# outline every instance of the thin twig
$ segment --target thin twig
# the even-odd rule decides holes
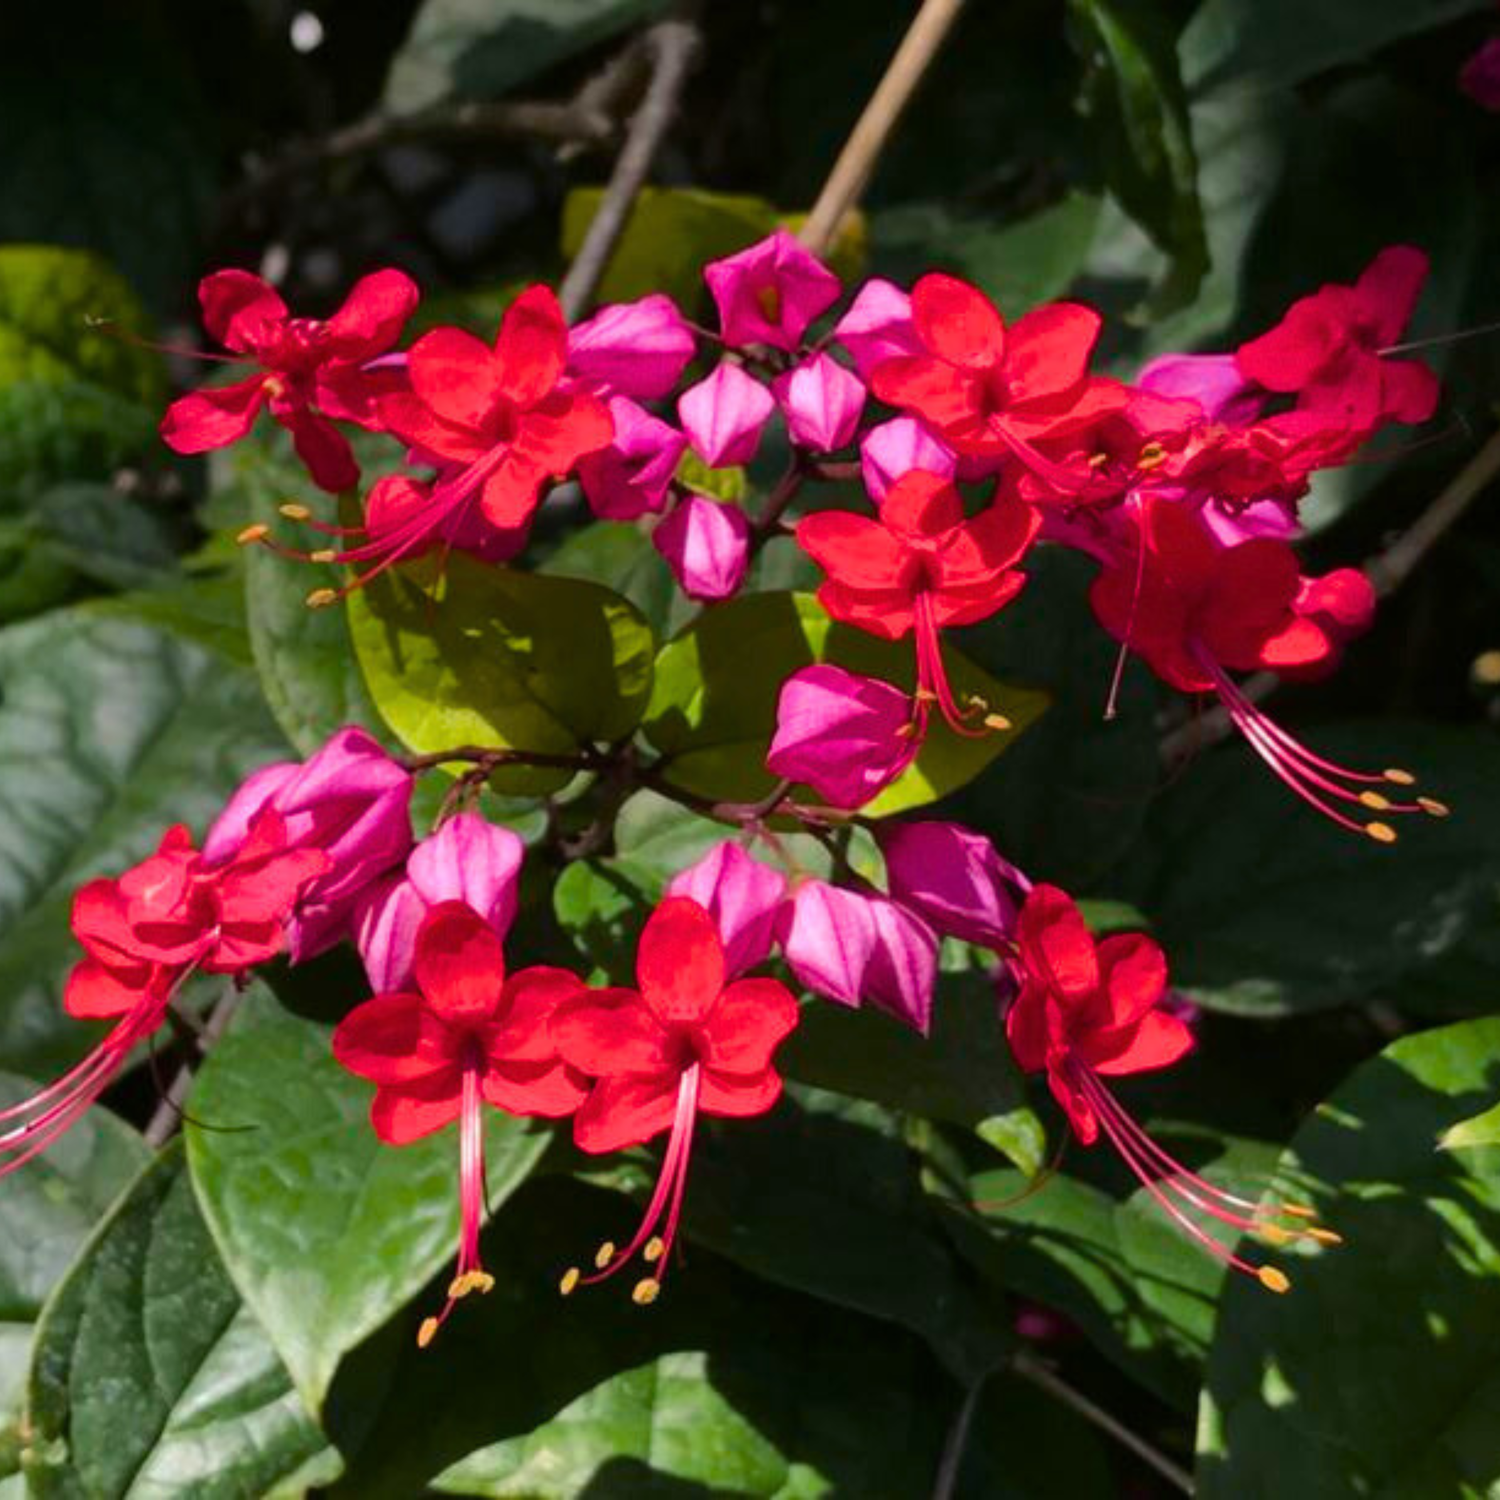
[[[652,66],[651,79],[639,108],[633,118],[610,181],[578,253],[559,289],[559,301],[568,320],[575,320],[590,301],[678,108],[681,92],[699,52],[698,28],[685,19],[670,19],[653,26],[645,35]]]
[[[974,1415],[985,1384],[993,1371],[986,1371],[973,1380],[966,1393],[946,1438],[932,1493],[932,1500],[951,1500],[960,1472]]]
[[[1034,1384],[1073,1410],[1128,1449],[1184,1494],[1191,1496],[1194,1492],[1193,1480],[1189,1473],[1057,1375],[1051,1368],[1024,1352],[1018,1352],[1012,1358],[1010,1367],[1018,1375]]]
[[[433,752],[400,757],[401,764],[409,771],[419,773],[451,763],[471,763],[486,770],[516,765],[575,770],[579,771],[599,769],[607,758],[592,750],[585,748],[573,753],[548,753],[511,748],[474,745],[461,745]]]
[[[174,1133],[183,1117],[183,1108],[193,1077],[194,1061],[184,1062],[159,1102],[144,1131],[144,1141],[153,1149],[161,1147]],[[243,998],[243,990],[232,984],[212,1009],[197,1039],[197,1062],[201,1062],[216,1041],[222,1036]]]
[[[826,252],[847,212],[856,205],[865,190],[879,156],[914,91],[962,8],[965,0],[925,0],[850,135],[799,234],[800,241],[816,255]]]
[[[1367,561],[1363,567],[1378,596],[1384,598],[1396,590],[1488,485],[1500,475],[1500,431],[1488,440],[1412,524],[1385,549]],[[1229,736],[1233,728],[1232,718],[1220,705],[1169,731],[1161,740],[1161,760],[1170,765]],[[1282,680],[1273,672],[1259,672],[1240,685],[1245,696],[1255,704],[1267,697]]]

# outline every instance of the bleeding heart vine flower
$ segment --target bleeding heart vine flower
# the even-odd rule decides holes
[[[713,917],[692,899],[669,896],[660,903],[644,927],[637,953],[637,989],[593,989],[561,1002],[550,1024],[557,1051],[570,1066],[596,1080],[574,1119],[574,1139],[583,1152],[610,1153],[670,1131],[660,1174],[637,1231],[622,1250],[607,1241],[595,1255],[595,1272],[585,1277],[571,1267],[560,1282],[563,1293],[614,1275],[639,1253],[652,1270],[633,1287],[632,1296],[641,1305],[657,1299],[680,1223],[698,1114],[740,1119],[766,1113],[779,1099],[783,1082],[771,1065],[772,1053],[799,1022],[799,1004],[782,983],[765,977],[727,980],[725,949]]]
[[[1278,1220],[1310,1218],[1311,1211],[1299,1205],[1259,1204],[1219,1188],[1175,1160],[1134,1121],[1112,1095],[1102,1079],[1162,1069],[1181,1059],[1195,1044],[1188,1024],[1165,1008],[1167,966],[1160,947],[1142,934],[1120,934],[1095,942],[1071,898],[1054,886],[1036,885],[1021,910],[1011,967],[1020,989],[1006,1016],[1006,1034],[1021,1069],[1043,1073],[1078,1142],[1091,1147],[1103,1133],[1154,1201],[1181,1230],[1224,1264],[1254,1277],[1273,1292],[1286,1292],[1291,1283],[1279,1268],[1251,1263],[1210,1236],[1195,1216],[1202,1215],[1278,1246],[1298,1237],[1338,1244],[1338,1235],[1320,1227],[1289,1227]]]
[[[472,909],[460,902],[444,902],[429,910],[416,936],[414,990],[378,995],[356,1007],[334,1030],[333,1055],[346,1069],[377,1084],[370,1112],[372,1126],[384,1144],[406,1145],[457,1121],[460,1128],[460,1245],[446,1301],[439,1313],[422,1321],[417,1343],[426,1348],[463,1296],[494,1286],[480,1259],[479,1236],[484,1210],[483,1106],[487,1103],[515,1115],[557,1118],[571,1114],[586,1096],[584,1080],[558,1056],[547,1025],[556,1008],[583,987],[569,971],[538,966],[507,977],[501,940]]]

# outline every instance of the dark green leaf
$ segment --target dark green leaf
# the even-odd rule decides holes
[[[407,1302],[456,1249],[458,1224],[457,1131],[446,1130],[401,1149],[382,1145],[367,1120],[372,1087],[341,1068],[330,1055],[328,1029],[292,1016],[264,989],[258,989],[198,1076],[191,1096],[188,1147],[193,1179],[216,1243],[240,1292],[259,1317],[310,1407],[319,1408],[341,1357]],[[489,1203],[497,1206],[525,1177],[547,1144],[547,1134],[490,1110],[485,1144]]]
[[[81,955],[66,926],[73,892],[86,878],[117,872],[148,854],[169,824],[180,819],[200,834],[237,783],[252,768],[285,753],[285,746],[265,711],[253,676],[159,629],[78,608],[0,631],[0,1050],[9,1065],[44,1075],[88,1049],[98,1032],[65,1018],[58,1003],[66,971]]]
[[[1446,1150],[1468,1149],[1500,1145],[1500,1102],[1478,1114],[1449,1127],[1440,1138],[1439,1145]]]
[[[1484,1497],[1500,1488],[1500,1150],[1434,1151],[1439,1134],[1493,1099],[1500,1076],[1500,1020],[1490,1018],[1402,1039],[1359,1069],[1297,1132],[1277,1174],[1345,1236],[1343,1246],[1294,1261],[1291,1292],[1275,1298],[1249,1282],[1226,1289],[1200,1414],[1198,1492],[1208,1500],[1274,1492],[1314,1500],[1338,1500],[1357,1494]]]
[[[288,1374],[223,1270],[196,1204],[176,1146],[146,1169],[61,1284],[40,1321],[27,1412],[29,1431],[23,1458],[32,1494],[98,1498],[173,1494],[225,1498],[263,1494],[292,1476],[330,1478],[337,1463],[294,1391]]]

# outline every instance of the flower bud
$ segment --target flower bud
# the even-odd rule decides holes
[[[837,277],[785,230],[778,229],[769,237],[732,256],[705,265],[703,275],[718,310],[723,341],[733,348],[758,343],[785,350],[793,350],[811,322],[836,302],[842,288]]]
[[[989,839],[956,823],[929,821],[890,825],[880,838],[891,898],[925,919],[940,934],[996,949],[1011,939],[1020,900],[1030,882],[997,853]]]
[[[687,897],[697,902],[715,919],[725,951],[728,972],[735,976],[764,961],[771,953],[776,919],[787,888],[784,875],[755,859],[736,843],[725,841],[716,844],[693,865],[675,875],[667,885],[664,895]]]
[[[741,586],[749,565],[751,530],[748,519],[741,507],[694,493],[685,494],[666,518],[657,525],[652,535],[653,544],[669,565],[681,589],[692,599],[709,602],[731,597]]]
[[[695,338],[672,299],[657,292],[633,302],[607,305],[568,332],[567,373],[589,384],[597,393],[647,399],[664,397],[676,383],[695,353]]]
[[[818,353],[777,379],[773,388],[784,415],[792,442],[815,452],[830,452],[847,446],[854,436],[865,401],[865,387],[857,376],[826,353]]]
[[[616,396],[607,402],[614,422],[614,437],[608,446],[579,460],[578,473],[583,489],[596,516],[622,522],[662,508],[671,481],[687,445],[687,437],[628,398]]]
[[[918,743],[908,734],[911,711],[908,695],[882,681],[853,674],[835,666],[820,664],[801,669],[783,682],[778,702],[776,729],[765,764],[774,775],[808,785],[831,806],[852,810],[871,800],[903,770],[914,756]]]
[[[678,416],[695,452],[713,468],[747,463],[756,453],[764,427],[776,405],[770,392],[740,366],[724,361],[710,375],[685,391],[678,401]]]
[[[896,480],[913,469],[921,469],[951,480],[956,470],[956,457],[922,422],[910,416],[902,416],[871,428],[861,442],[861,474],[867,493],[878,503]]]
[[[890,281],[873,277],[864,284],[833,330],[833,336],[851,355],[860,376],[867,381],[876,365],[891,357],[924,353],[912,321],[910,296]]]

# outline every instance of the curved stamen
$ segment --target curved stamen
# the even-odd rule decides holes
[[[914,600],[914,635],[917,657],[918,701],[924,693],[937,705],[945,721],[954,732],[968,738],[983,738],[988,732],[1002,732],[1012,727],[1010,721],[1000,714],[992,712],[987,702],[977,696],[971,696],[965,709],[960,709],[954,698],[947,676],[930,595],[924,590],[917,593]]]

